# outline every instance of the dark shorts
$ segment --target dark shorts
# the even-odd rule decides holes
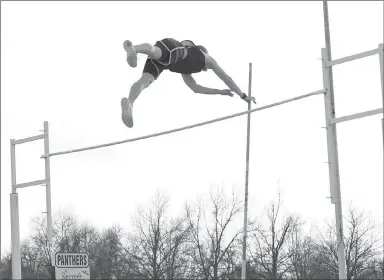
[[[163,70],[167,69],[170,64],[176,63],[181,60],[184,55],[186,50],[181,43],[174,39],[170,38],[166,38],[154,44],[161,49],[162,53],[161,58],[157,60],[148,58],[145,64],[143,72],[152,74],[156,80]]]

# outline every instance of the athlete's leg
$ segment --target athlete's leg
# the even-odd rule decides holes
[[[153,59],[160,59],[162,56],[162,51],[159,47],[151,45],[152,44],[146,43],[145,43],[137,45],[132,45],[131,41],[127,40],[123,43],[123,46],[127,53],[127,60],[128,64],[132,67],[136,67],[137,65],[137,53],[140,53],[148,55],[148,58]]]
[[[133,127],[133,118],[132,114],[133,104],[134,102],[143,90],[149,86],[155,79],[153,75],[149,73],[144,72],[141,78],[131,86],[130,95],[129,93],[129,98],[124,98],[121,100],[122,114],[122,120],[125,125],[129,127]]]
[[[144,72],[139,80],[132,85],[130,91],[129,98],[128,98],[131,104],[132,103],[133,105],[134,102],[143,90],[149,86],[155,79],[153,75],[149,73]]]
[[[133,46],[137,53],[147,54],[149,59],[160,59],[162,55],[162,51],[159,47],[152,45],[148,43],[142,43],[144,44],[135,45]]]

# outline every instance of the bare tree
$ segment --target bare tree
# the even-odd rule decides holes
[[[294,232],[298,225],[298,218],[292,215],[284,217],[280,227],[278,220],[280,217],[280,212],[282,203],[279,194],[277,202],[272,202],[267,210],[268,228],[260,227],[256,228],[251,236],[254,248],[250,250],[253,263],[257,268],[255,271],[255,277],[263,279],[281,279],[286,276],[286,273],[292,268],[290,263],[291,253],[288,248],[290,235]]]
[[[365,273],[361,275],[361,278],[368,279],[384,279],[384,263],[383,256],[373,259],[369,264],[370,268],[369,272]]]
[[[302,232],[300,227],[298,227],[292,232],[289,252],[290,250],[289,259],[290,257],[291,273],[293,278],[298,279],[312,279],[316,278],[317,273],[316,268],[316,259],[317,245],[316,241],[310,236],[303,236]]]
[[[92,248],[92,256],[90,253],[90,259],[92,259],[93,264],[91,272],[92,278],[101,279],[123,279],[132,278],[129,268],[126,266],[125,261],[122,250],[122,241],[123,231],[121,227],[117,226],[112,226],[112,227],[105,229],[97,239]]]
[[[241,248],[242,243],[238,241],[236,245],[235,243],[231,248],[227,250],[223,258],[223,271],[221,275],[222,280],[223,279],[233,279],[238,278],[239,274],[240,271],[241,273],[241,267],[239,267],[239,263],[241,263]],[[249,265],[247,266],[248,270],[249,270]],[[249,275],[248,272],[247,275]]]
[[[33,247],[39,248],[38,252],[38,256],[36,256],[41,264],[48,268],[52,266],[52,257],[55,252],[80,252],[81,237],[79,234],[79,227],[75,217],[63,213],[59,213],[54,216],[53,231],[53,239],[54,243],[52,247],[48,245],[47,238],[46,217],[44,216],[32,218],[33,228],[32,226],[31,242],[30,247],[33,243]],[[54,272],[51,270],[51,276],[54,277]]]
[[[9,252],[2,254],[0,265],[0,279],[11,279],[12,277],[12,256],[10,252]]]
[[[43,253],[40,257],[40,262],[47,266],[50,266],[50,254],[58,252],[87,252],[89,256],[90,272],[92,279],[101,279],[124,278],[130,276],[121,257],[121,243],[122,229],[117,226],[105,229],[101,234],[93,227],[86,223],[79,224],[76,218],[71,215],[59,213],[54,217],[53,236],[54,243],[51,249],[47,247],[45,234],[46,230],[46,223],[44,218],[38,218],[34,219],[34,228],[35,232],[31,238],[36,246],[38,246]],[[54,269],[50,273],[54,278]]]
[[[40,248],[37,247],[33,244],[27,239],[22,243],[20,253],[21,251],[22,278],[27,279],[36,279],[39,274],[43,274],[44,270],[45,267],[43,263],[41,263],[39,259],[40,255]]]
[[[345,233],[347,233],[344,237],[346,259],[347,279],[360,278],[363,274],[366,278],[372,271],[372,263],[379,255],[382,250],[380,239],[376,236],[374,223],[370,222],[365,212],[357,213],[357,211],[350,207],[349,209]],[[335,274],[338,274],[337,257],[337,250],[335,226],[328,223],[328,228],[325,236],[320,233],[320,237],[322,242],[321,247],[322,253],[325,257],[326,261],[327,269]]]
[[[183,274],[186,269],[185,262],[182,261],[184,250],[184,246],[188,233],[186,226],[185,219],[179,218],[173,219],[168,219],[166,214],[169,203],[169,199],[158,193],[157,193],[150,208],[144,209],[140,207],[134,220],[134,232],[128,235],[128,244],[123,246],[125,262],[135,274],[136,278],[155,279],[160,279],[164,278],[171,279],[182,278]]]
[[[46,220],[45,216],[32,218],[32,231],[30,237],[22,242],[21,249],[21,269],[23,278],[28,279],[45,279],[49,278],[53,279],[55,276],[51,260],[54,252],[66,252],[70,251],[77,252],[79,251],[80,237],[74,234],[77,229],[75,220],[73,217],[59,214],[59,217],[55,217],[55,221],[53,229],[53,238],[54,242],[53,246],[48,246],[46,231]]]
[[[206,279],[218,279],[228,274],[228,266],[230,267],[233,262],[232,258],[235,258],[235,246],[239,240],[239,236],[242,231],[241,227],[231,231],[230,227],[234,220],[241,212],[242,208],[238,199],[233,193],[230,201],[228,203],[227,198],[222,189],[214,193],[211,188],[210,197],[210,204],[208,210],[199,202],[193,210],[191,206],[186,205],[186,211],[191,233],[191,242],[192,246],[190,252],[191,259],[196,264],[197,274],[195,270],[194,276]],[[212,214],[208,219],[204,216],[207,213],[209,208]]]
[[[90,268],[92,276],[97,275],[96,270],[96,256],[95,251],[97,247],[97,243],[100,238],[96,229],[84,223],[84,224],[79,225],[76,218],[74,216],[62,213],[58,213],[54,215],[53,232],[53,246],[48,246],[46,236],[46,221],[45,216],[41,217],[37,217],[32,220],[33,224],[32,233],[30,239],[30,248],[38,248],[34,252],[40,268],[39,271],[46,274],[50,275],[51,279],[55,277],[55,273],[51,261],[51,257],[54,257],[53,253],[62,252],[88,252],[90,259]],[[28,258],[32,259],[32,255]]]
[[[180,217],[171,220],[168,232],[169,239],[166,242],[165,257],[166,255],[166,279],[178,279],[187,277],[188,273],[190,270],[190,265],[187,253],[188,250],[187,241],[189,237],[189,229],[185,217]]]

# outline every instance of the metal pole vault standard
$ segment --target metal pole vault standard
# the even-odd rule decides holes
[[[379,44],[379,47],[376,49],[338,59],[332,61],[331,52],[330,33],[327,1],[323,1],[325,36],[326,48],[322,48],[323,72],[323,79],[324,87],[327,91],[325,95],[326,124],[327,132],[327,146],[328,150],[330,185],[331,199],[331,203],[335,204],[335,210],[337,233],[338,269],[339,267],[339,279],[346,279],[346,270],[345,249],[343,229],[342,206],[339,170],[337,142],[336,124],[342,122],[373,115],[383,113],[384,101],[383,61],[383,44]],[[335,110],[332,66],[369,56],[379,54],[380,69],[381,77],[381,87],[383,99],[383,103],[381,108],[351,115],[338,118],[335,117]],[[383,142],[384,147],[384,119],[382,119]]]
[[[326,61],[328,57],[326,49],[322,49],[323,67],[323,77],[324,85],[328,87],[328,91],[325,97],[325,105],[327,140],[329,175],[330,183],[331,203],[335,205],[336,228],[337,232],[337,241],[338,261],[339,279],[346,279],[346,272],[345,249],[343,229],[343,221],[342,212],[340,182],[339,171],[336,129],[336,123],[332,123],[331,120],[335,118],[335,113],[334,109],[333,96],[329,81],[330,74],[329,71],[331,69],[325,67],[324,61]]]
[[[336,125],[339,123],[383,113],[383,107],[377,109],[367,111],[346,116],[335,118],[335,112],[334,95],[332,83],[332,67],[339,64],[377,54],[379,54],[382,86],[382,95],[384,91],[383,86],[383,44],[380,44],[378,49],[346,57],[332,61],[329,55],[330,51],[327,47],[322,49],[323,71],[323,78],[324,88],[328,90],[325,95],[326,126],[327,130],[327,141],[328,157],[331,203],[335,205],[335,212],[337,232],[337,247],[338,255],[339,279],[346,279],[346,271],[345,250],[343,230],[342,206],[338,160],[337,142],[336,131]],[[383,142],[383,150],[384,148],[384,122],[382,118]],[[329,31],[325,33],[329,36]],[[384,96],[383,98],[383,105],[384,107]],[[325,12],[326,10],[326,3],[325,5]]]
[[[338,263],[339,275],[339,279],[346,279],[346,272],[345,249],[343,229],[343,223],[340,185],[339,168],[338,155],[337,140],[336,123],[332,124],[331,120],[335,118],[335,109],[333,85],[333,78],[332,67],[326,67],[326,63],[331,60],[331,49],[330,38],[329,21],[327,1],[323,1],[324,24],[325,30],[325,35],[326,49],[322,49],[323,78],[324,88],[328,90],[325,96],[325,107],[327,139],[328,157],[331,197],[331,203],[335,203],[335,208],[337,239]]]
[[[249,111],[247,118],[247,136],[246,159],[246,166],[245,189],[244,212],[244,218],[243,241],[243,255],[242,270],[242,274],[241,278],[243,279],[247,279],[247,271],[246,273],[247,263],[246,253],[247,245],[247,236],[248,214],[248,193],[249,171],[249,162],[250,140],[250,128],[251,118],[251,114]],[[251,97],[252,75],[252,63],[249,63],[249,75],[248,92],[248,96]],[[248,111],[252,110],[251,109],[251,101],[249,101],[248,104]]]
[[[50,176],[50,157],[45,158],[45,179],[18,184],[16,182],[16,164],[15,151],[16,145],[34,141],[44,139],[44,152],[49,154],[49,137],[48,122],[44,122],[44,134],[39,135],[17,140],[11,139],[10,143],[11,145],[11,174],[12,192],[10,195],[11,227],[12,258],[12,279],[22,279],[21,270],[20,238],[19,219],[19,210],[17,189],[32,186],[45,184],[46,188],[46,203],[47,225],[47,242],[48,246],[52,246],[52,224],[51,201]]]
[[[11,176],[12,192],[10,195],[10,200],[11,222],[11,241],[12,245],[11,249],[12,257],[12,279],[21,279],[21,262],[20,245],[19,222],[19,214],[18,195],[16,191],[16,179],[15,144],[15,140],[11,138],[10,142],[11,152]]]
[[[51,201],[51,189],[50,168],[50,158],[48,157],[49,158],[45,158],[45,169],[46,191],[46,198],[47,220],[47,242],[49,246],[52,246],[52,222]],[[44,151],[45,153],[49,153],[49,130],[48,123],[46,120],[44,123]]]
[[[381,81],[382,99],[382,103],[384,109],[384,69],[383,71],[384,65],[384,58],[383,60],[384,52],[384,46],[383,44],[379,44],[379,49],[378,47],[379,53],[380,72],[381,77]],[[383,145],[383,153],[384,151],[384,116],[382,119],[382,127]],[[383,206],[384,204],[384,176],[383,178]],[[383,154],[383,167],[384,165],[384,152]],[[384,231],[384,223],[383,225],[383,233]],[[383,248],[384,246],[384,239],[383,241]],[[383,177],[384,175],[384,169],[383,171]]]

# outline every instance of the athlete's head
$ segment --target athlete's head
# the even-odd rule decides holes
[[[182,43],[181,44],[185,47],[195,47],[195,46],[199,48],[200,50],[206,54],[208,54],[208,53],[207,49],[203,46],[201,45],[197,45],[197,46],[190,40],[184,40],[180,42]]]

